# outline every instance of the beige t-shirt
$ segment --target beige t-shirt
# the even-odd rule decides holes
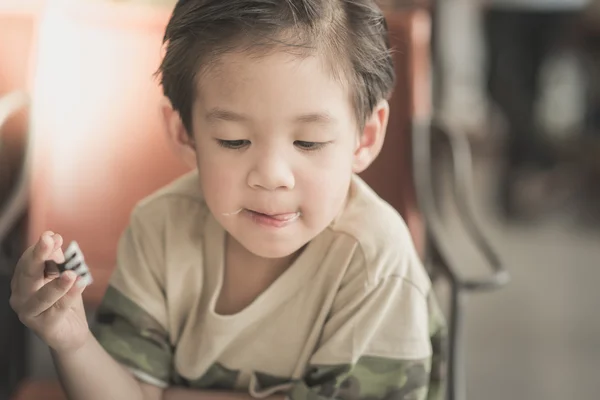
[[[335,394],[340,398],[384,398],[392,393],[411,393],[413,399],[425,399],[429,390],[432,359],[432,336],[441,343],[443,331],[441,316],[433,298],[430,281],[416,254],[407,227],[394,209],[382,200],[357,176],[353,178],[346,207],[334,223],[310,242],[290,267],[250,305],[237,314],[224,316],[215,313],[215,305],[222,286],[226,233],[207,208],[200,191],[197,171],[183,177],[141,202],[134,211],[119,246],[117,266],[98,314],[96,336],[109,353],[132,370],[139,379],[163,387],[175,385],[208,390],[244,390],[257,397],[284,391],[292,399],[327,398]]]

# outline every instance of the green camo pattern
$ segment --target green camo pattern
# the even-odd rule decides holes
[[[295,382],[287,396],[293,400],[321,400],[325,399],[352,400],[443,400],[445,389],[447,354],[447,331],[443,316],[434,295],[428,296],[429,308],[429,324],[433,356],[422,360],[400,360],[369,356],[361,357],[356,365],[311,366],[302,381]],[[233,390],[239,373],[216,363],[199,379],[188,380],[178,375],[173,368],[173,348],[168,341],[168,334],[160,324],[141,308],[113,287],[109,287],[98,311],[94,333],[102,346],[117,360],[123,364],[142,371],[160,380],[173,385],[206,390]],[[285,382],[285,378],[272,376],[256,372],[262,390]]]
[[[434,294],[430,292],[427,299],[429,312],[429,332],[433,353],[432,357],[421,360],[399,360],[368,356],[361,357],[356,365],[328,366],[315,366],[310,369],[303,382],[297,382],[289,394],[291,400],[322,400],[326,399],[349,400],[440,400],[444,399],[446,379],[448,338],[445,320]]]
[[[178,375],[177,374],[174,378],[173,384],[177,386],[187,387],[188,388],[202,390],[200,389],[209,390],[233,390],[239,375],[239,371],[230,370],[218,363],[214,363],[201,378],[193,380],[188,380]]]
[[[118,361],[125,365],[144,372],[166,383],[171,382],[173,349],[168,340],[168,334],[162,326],[151,316],[140,307],[114,288],[109,285],[96,317],[96,323],[93,329],[93,333],[101,345]]]
[[[296,384],[288,396],[294,400],[319,400],[332,398],[347,400],[421,400],[427,399],[430,363],[430,359],[405,361],[389,359],[378,357],[362,357],[354,367],[326,366],[313,368],[306,378],[304,382]]]
[[[429,331],[432,347],[432,355],[429,387],[427,400],[441,400],[445,398],[445,394],[447,379],[448,357],[448,348],[449,340],[447,326],[444,316],[440,308],[434,293],[431,290],[428,296],[429,324]]]

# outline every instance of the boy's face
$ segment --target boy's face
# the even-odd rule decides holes
[[[341,210],[346,199],[352,173],[357,171],[356,158],[360,140],[350,94],[345,86],[332,78],[318,57],[299,58],[280,51],[260,58],[238,52],[225,55],[199,79],[198,96],[193,109],[193,121],[196,156],[203,191],[208,207],[227,232],[249,251],[261,257],[274,258],[284,257],[294,253],[326,228]]]

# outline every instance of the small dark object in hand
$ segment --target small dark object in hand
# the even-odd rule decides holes
[[[92,277],[81,250],[76,242],[72,241],[67,248],[64,254],[65,256],[65,263],[56,263],[61,274],[67,270],[73,270],[80,278],[77,285],[86,286],[90,285],[93,281]]]

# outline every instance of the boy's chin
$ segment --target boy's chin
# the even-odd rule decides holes
[[[292,256],[305,246],[306,243],[295,243],[277,244],[272,242],[268,243],[257,243],[253,241],[250,243],[242,243],[246,250],[259,257],[270,259],[279,259]]]

